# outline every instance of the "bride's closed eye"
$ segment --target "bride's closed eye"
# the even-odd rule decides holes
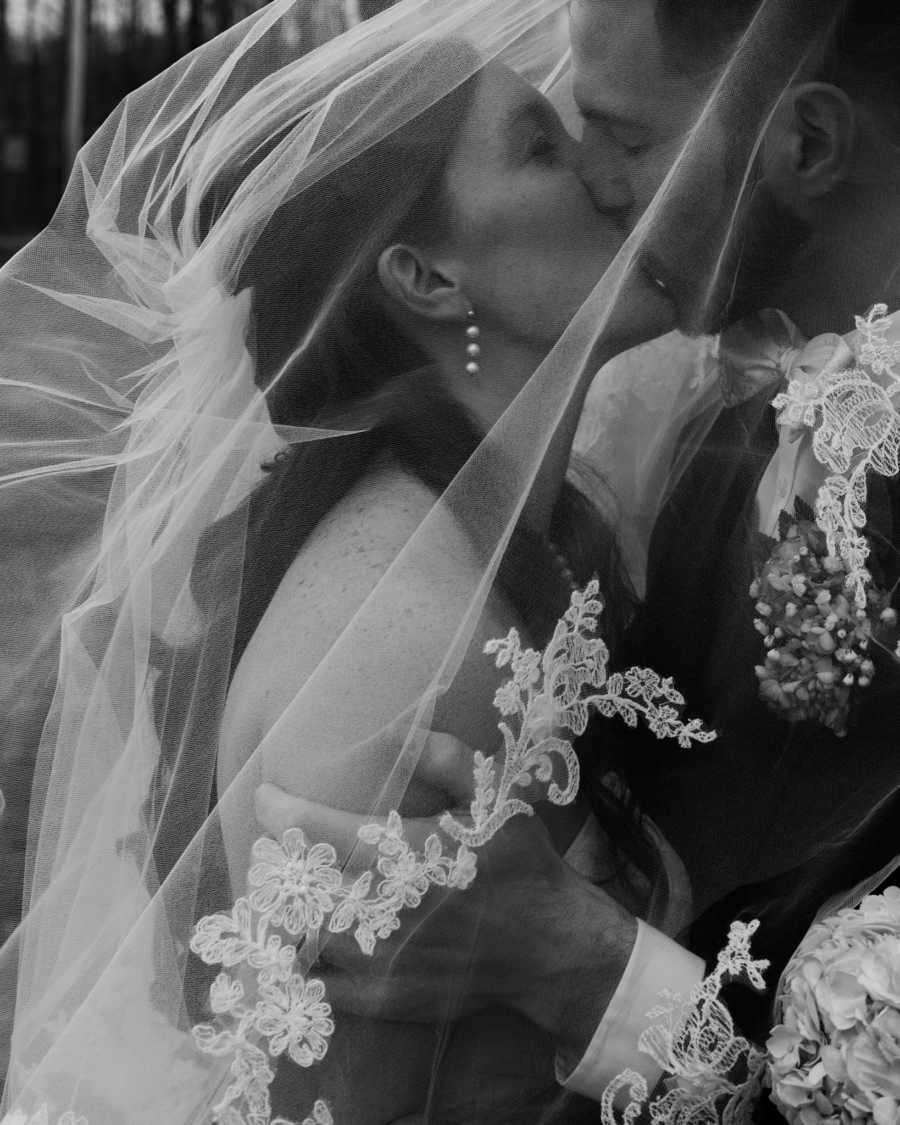
[[[562,144],[560,138],[547,132],[541,132],[533,138],[529,146],[529,158],[544,163],[556,163],[562,156]]]
[[[518,107],[507,126],[515,159],[527,164],[533,161],[544,164],[556,164],[562,160],[569,137],[562,122],[552,108],[542,101],[535,100]]]

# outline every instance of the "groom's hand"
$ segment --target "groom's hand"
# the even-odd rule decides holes
[[[337,1009],[385,1019],[438,1022],[497,1005],[509,1006],[546,1030],[565,1054],[578,1058],[587,1047],[626,966],[636,935],[636,920],[604,892],[577,875],[558,855],[539,817],[516,816],[478,854],[478,876],[467,890],[432,889],[418,909],[400,913],[401,929],[389,939],[379,942],[372,957],[364,954],[350,934],[324,936],[315,971],[327,983],[329,999]],[[356,846],[359,827],[374,821],[295,797],[271,785],[262,785],[256,795],[257,817],[264,829],[279,837],[287,827],[300,827],[311,842],[328,841],[343,855],[355,853],[345,872],[353,878],[371,859],[371,849]],[[416,774],[461,798],[472,774],[465,766],[472,754],[447,736],[436,735]],[[420,852],[427,837],[438,830],[438,819],[403,819],[409,845]]]

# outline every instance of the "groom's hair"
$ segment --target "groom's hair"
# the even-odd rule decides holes
[[[656,0],[655,17],[657,28],[669,65],[673,71],[682,74],[701,76],[721,63],[742,32],[747,28],[762,0]]]
[[[802,0],[820,7],[823,30],[828,29],[818,70],[820,78],[855,93],[884,98],[886,106],[900,111],[900,4],[873,0]],[[761,6],[763,0],[655,0],[655,20],[669,65],[676,72],[700,77],[723,63]]]

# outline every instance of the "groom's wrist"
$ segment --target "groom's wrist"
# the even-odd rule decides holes
[[[681,997],[686,1003],[704,974],[704,962],[652,927],[639,921],[637,938],[624,974],[596,1029],[594,1035],[583,1056],[577,1058],[563,1051],[557,1054],[557,1079],[569,1089],[593,1100],[600,1100],[609,1083],[626,1069],[639,1073],[652,1091],[662,1076],[662,1071],[655,1059],[641,1051],[641,1041],[651,1022],[649,1013],[659,1002],[664,990]]]
[[[552,963],[543,981],[542,1016],[538,1021],[551,1034],[562,1056],[577,1062],[587,1049],[628,965],[637,935],[637,920],[605,892],[579,879],[558,918],[558,932],[555,936]]]

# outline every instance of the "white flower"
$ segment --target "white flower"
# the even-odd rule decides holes
[[[227,973],[220,973],[210,988],[210,1000],[213,1013],[218,1014],[226,1014],[234,1012],[244,997],[244,988],[240,981],[233,980]]]
[[[370,824],[362,826],[358,832],[358,836],[361,841],[373,845],[377,845],[380,854],[390,856],[398,855],[407,850],[408,845],[405,839],[402,819],[396,811],[392,810],[388,816],[386,825]]]
[[[868,1120],[877,1125],[900,1125],[900,892],[895,887],[883,895],[866,897],[857,909],[846,909],[814,926],[789,964],[778,1001],[784,1019],[767,1043],[774,1099],[790,1122],[806,1125],[825,1120],[843,1121]]]
[[[889,937],[882,940],[877,947],[867,952],[861,960],[860,984],[874,1000],[888,1004],[896,1009],[900,1009],[900,937]]]
[[[462,890],[467,889],[477,876],[477,856],[474,851],[462,846],[459,850],[449,873],[448,882],[450,886]]]
[[[324,1002],[325,986],[321,981],[314,979],[307,980],[295,973],[284,985],[262,985],[259,990],[262,998],[257,1004],[255,1024],[258,1031],[269,1039],[269,1052],[276,1057],[287,1051],[292,1060],[301,1067],[310,1067],[325,1056],[334,1027],[330,1005]]]
[[[327,915],[334,909],[336,893],[341,885],[341,874],[336,868],[337,858],[334,848],[329,844],[319,843],[308,849],[302,830],[293,827],[284,833],[281,845],[265,837],[255,843],[252,854],[260,861],[249,870],[249,884],[257,889],[249,894],[250,905],[275,925],[282,926],[290,934],[295,935],[321,928]]]
[[[366,901],[372,884],[372,871],[364,871],[350,887],[344,889],[342,898],[331,917],[328,926],[331,933],[341,933],[351,928],[357,920],[364,917],[366,912]]]
[[[888,1035],[879,1036],[873,1029],[866,1029],[858,1034],[848,1046],[846,1052],[846,1062],[848,1077],[858,1091],[865,1096],[872,1108],[879,1097],[891,1097],[900,1100],[900,1041]]]

